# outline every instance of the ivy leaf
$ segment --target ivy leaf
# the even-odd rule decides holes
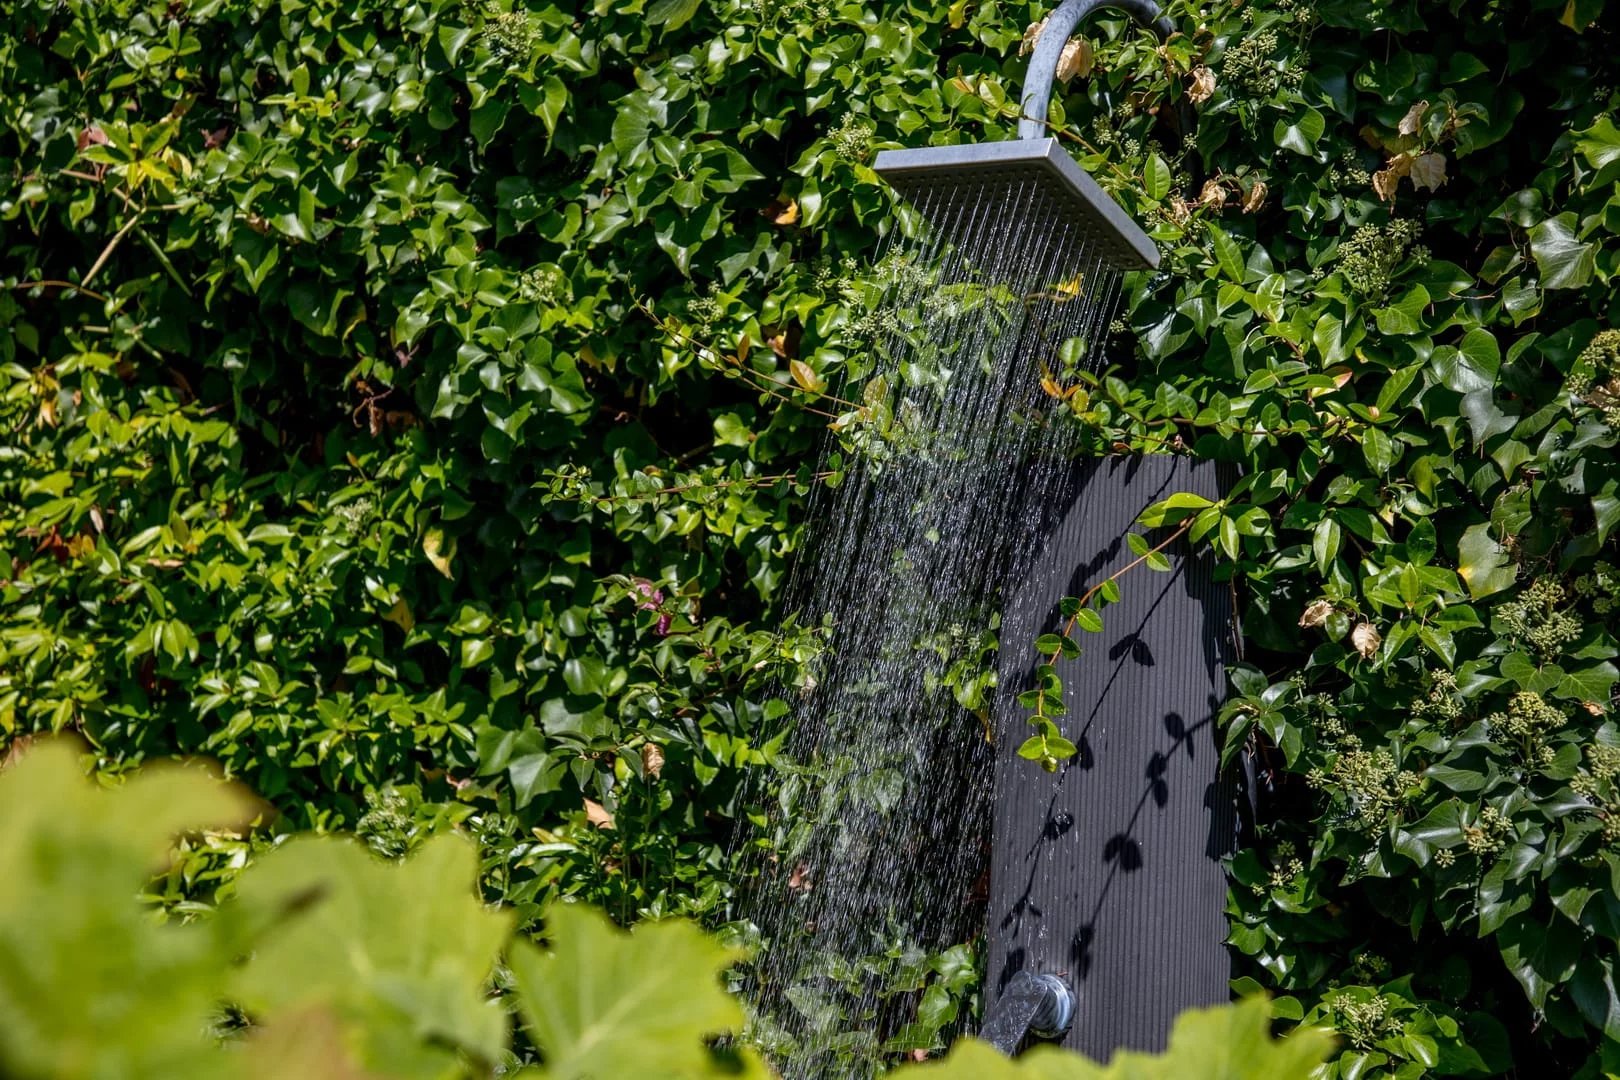
[[[1479,599],[1512,586],[1517,576],[1517,566],[1511,560],[1507,551],[1491,536],[1489,523],[1479,523],[1466,530],[1459,544],[1458,573],[1467,585],[1472,598]]]
[[[1432,299],[1423,285],[1415,285],[1393,304],[1374,310],[1373,314],[1379,330],[1383,333],[1393,335],[1410,335],[1419,333],[1423,328],[1424,312]]]
[[[1596,245],[1579,241],[1576,235],[1578,219],[1575,213],[1567,212],[1543,221],[1530,230],[1532,254],[1540,272],[1541,287],[1549,289],[1582,288],[1591,281],[1595,267]]]
[[[603,915],[580,904],[555,904],[545,917],[552,948],[544,953],[523,941],[515,944],[509,959],[524,1021],[545,1056],[547,1080],[585,1080],[605,1077],[766,1075],[752,1052],[742,1052],[748,1072],[727,1071],[705,1040],[741,1029],[745,1019],[739,1003],[721,987],[720,974],[740,959],[741,954],[720,945],[691,923],[677,920],[642,924],[630,933],[616,929]]]
[[[1575,144],[1577,150],[1596,174],[1587,180],[1588,189],[1602,188],[1612,182],[1620,171],[1620,131],[1609,117],[1601,115],[1592,127],[1580,132]]]
[[[1408,827],[1396,830],[1394,848],[1421,866],[1427,866],[1434,848],[1448,848],[1462,843],[1464,839],[1463,827],[1456,802],[1448,800],[1437,806],[1421,819]]]
[[[675,30],[690,20],[699,9],[700,0],[654,0],[646,9],[646,21],[651,25],[664,27],[666,32]]]
[[[1308,106],[1294,121],[1278,120],[1273,128],[1273,140],[1277,146],[1308,157],[1315,155],[1315,145],[1322,136],[1326,127],[1324,118],[1320,112]]]

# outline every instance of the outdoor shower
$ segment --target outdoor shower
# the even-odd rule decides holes
[[[1011,753],[1024,734],[1022,711],[1006,704],[1033,674],[1007,648],[1052,630],[1052,611],[1076,578],[1115,566],[1119,539],[1146,505],[1177,489],[1217,496],[1220,486],[1210,467],[1163,456],[1082,464],[1048,492],[1068,513],[1029,541],[1044,553],[1012,574],[1005,591],[1000,705],[996,723],[996,794],[991,826],[990,979],[980,1037],[1010,1055],[1029,1037],[1062,1039],[1078,1017],[1083,1026],[1067,1042],[1102,1059],[1119,1046],[1155,1046],[1178,1008],[1224,998],[1226,978],[1220,919],[1225,887],[1218,861],[1232,838],[1231,792],[1216,775],[1211,724],[1231,648],[1228,596],[1212,582],[1209,564],[1175,551],[1174,586],[1112,610],[1108,621],[1126,626],[1086,643],[1109,660],[1084,667],[1066,701],[1079,757],[1051,780]],[[1078,24],[1099,6],[1117,8],[1164,39],[1173,29],[1151,0],[1065,0],[1045,21],[1026,75],[1017,140],[883,151],[873,167],[937,230],[947,234],[991,206],[1025,206],[1052,224],[1049,232],[1019,237],[1036,246],[1035,264],[1072,272],[1076,297],[1110,314],[1119,273],[1159,267],[1158,247],[1047,132],[1046,118],[1060,55]],[[1018,350],[1041,349],[1042,335],[1023,329]],[[1118,911],[1120,897],[1133,886],[1139,895],[1128,911]],[[1096,342],[1085,342],[1087,366],[1096,366]],[[1180,957],[1165,956],[1164,942],[1179,942]],[[1143,822],[1149,802],[1158,821]]]
[[[1064,677],[1064,734],[1080,752],[1051,774],[1013,752],[1031,731],[1016,700],[1034,676],[1033,643],[1059,620],[1061,601],[1131,562],[1124,537],[1144,508],[1178,490],[1219,497],[1212,467],[1178,454],[1086,457],[1067,405],[1088,372],[1099,371],[1126,273],[1158,268],[1158,247],[1043,128],[1059,54],[1079,20],[1099,6],[1115,6],[1164,35],[1169,29],[1149,0],[1067,0],[1049,16],[1030,65],[1018,140],[880,152],[873,166],[916,211],[886,233],[870,264],[871,294],[851,314],[860,360],[849,406],[823,453],[838,456],[843,483],[813,493],[814,544],[795,568],[796,604],[829,633],[810,682],[795,692],[788,757],[799,766],[776,794],[772,838],[746,908],[767,942],[752,977],[757,1033],[789,1080],[866,1075],[853,1060],[933,1040],[918,1034],[917,959],[988,943],[983,1037],[1010,1054],[1031,1034],[1105,1059],[1117,1047],[1158,1049],[1181,1009],[1226,998],[1223,855],[1231,848],[1231,801],[1217,774],[1212,727],[1229,647],[1229,594],[1181,542],[1164,549],[1171,573],[1135,572]]]

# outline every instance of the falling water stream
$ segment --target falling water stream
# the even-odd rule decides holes
[[[884,291],[870,377],[849,393],[865,394],[869,413],[837,433],[826,452],[843,454],[845,479],[812,505],[815,543],[796,570],[794,592],[807,619],[826,620],[830,634],[810,690],[795,693],[789,754],[795,764],[771,810],[772,854],[761,862],[742,914],[758,925],[765,943],[751,976],[757,1031],[787,1078],[861,1075],[880,1038],[904,1035],[918,1008],[918,995],[880,996],[883,957],[901,968],[929,953],[972,938],[982,926],[991,786],[988,700],[966,709],[951,686],[995,664],[983,647],[996,625],[1001,590],[1031,556],[1028,521],[1059,487],[1072,446],[1056,395],[1079,367],[1094,368],[1121,285],[1075,221],[1037,182],[942,186],[912,196],[918,218],[932,226],[892,230],[874,265]]]

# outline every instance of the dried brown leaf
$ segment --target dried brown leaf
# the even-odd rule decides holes
[[[1436,191],[1446,180],[1446,170],[1447,160],[1443,154],[1436,151],[1430,151],[1420,155],[1413,161],[1410,171],[1410,176],[1415,189]]]
[[[654,743],[644,743],[641,749],[641,755],[644,773],[650,778],[659,779],[665,760],[665,756],[661,747]]]
[[[1228,196],[1226,188],[1219,181],[1212,179],[1205,182],[1200,191],[1197,201],[1197,205],[1202,208],[1219,209],[1225,206]]]
[[[1200,104],[1212,97],[1216,86],[1216,80],[1213,71],[1207,67],[1200,65],[1191,72],[1191,84],[1188,91],[1189,100],[1194,104]]]
[[[1032,51],[1046,25],[1046,18],[1029,24],[1020,43],[1019,55],[1023,56]]]
[[[1369,659],[1377,654],[1382,642],[1381,635],[1371,623],[1361,622],[1353,629],[1351,635],[1351,644],[1363,659]]]
[[[1422,120],[1429,107],[1429,102],[1425,100],[1413,104],[1408,111],[1398,123],[1397,132],[1403,136],[1409,136],[1416,135],[1421,128]]]
[[[1251,186],[1242,203],[1243,212],[1250,213],[1257,212],[1264,204],[1268,191],[1268,187],[1264,181],[1256,180]]]
[[[1092,72],[1094,61],[1094,52],[1089,42],[1082,38],[1073,38],[1065,44],[1059,58],[1056,70],[1056,78],[1061,84],[1066,84],[1076,76],[1085,77]]]
[[[414,616],[407,602],[402,597],[397,599],[389,611],[383,615],[383,620],[395,624],[408,634],[414,627]]]
[[[583,802],[588,822],[599,828],[612,829],[616,827],[614,816],[602,805],[586,797]]]
[[[1393,202],[1400,179],[1410,173],[1414,158],[1410,153],[1400,153],[1389,159],[1385,168],[1374,173],[1372,177],[1372,186],[1375,192],[1382,201]]]
[[[1307,606],[1299,620],[1299,626],[1309,628],[1323,625],[1332,614],[1335,609],[1333,602],[1322,597]]]

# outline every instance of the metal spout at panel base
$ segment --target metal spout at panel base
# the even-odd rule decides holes
[[[1057,975],[1020,972],[1011,982],[987,1016],[977,1036],[1007,1056],[1012,1056],[1028,1036],[1048,1041],[1062,1038],[1072,1024],[1075,1008],[1075,996],[1068,984]]]

